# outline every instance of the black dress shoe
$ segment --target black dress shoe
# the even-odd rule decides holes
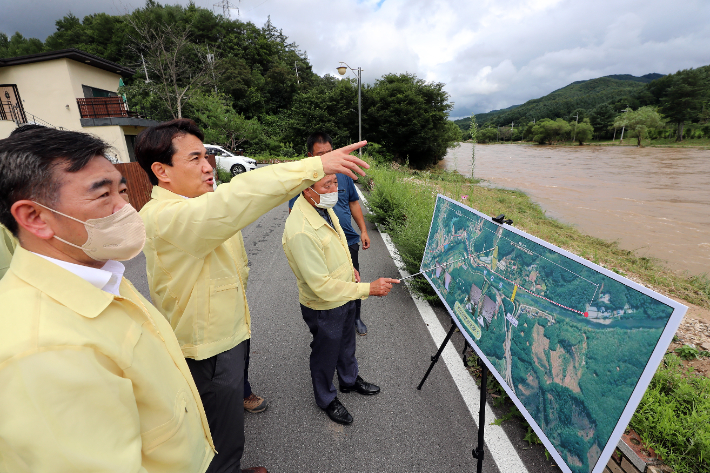
[[[331,420],[339,424],[348,425],[352,423],[353,419],[347,410],[342,404],[337,397],[324,409]]]
[[[363,323],[361,319],[355,319],[355,325],[358,335],[366,335],[367,333],[367,326]]]
[[[363,395],[374,395],[380,393],[380,387],[365,381],[358,375],[354,384],[350,386],[340,385],[340,391],[344,393],[348,393],[354,390]]]

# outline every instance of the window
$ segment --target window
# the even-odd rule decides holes
[[[83,95],[84,93],[84,98],[107,97],[116,97],[119,95],[115,92],[113,92],[106,90],[97,88],[85,85],[82,85]]]
[[[127,147],[129,156],[129,160],[130,162],[134,162],[136,161],[134,149],[135,147],[135,142],[136,136],[134,135],[124,135],[125,137]]]

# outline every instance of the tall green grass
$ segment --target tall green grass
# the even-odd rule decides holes
[[[696,374],[684,367],[680,359],[674,354],[667,354],[661,366],[655,374],[629,425],[637,431],[646,445],[654,449],[659,456],[678,473],[710,473],[710,379]]]

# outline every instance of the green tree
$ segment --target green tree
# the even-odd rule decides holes
[[[477,132],[477,142],[482,143],[488,143],[494,141],[496,141],[497,137],[497,132],[495,128],[488,127],[481,130]]]
[[[585,118],[582,122],[574,125],[570,122],[570,126],[576,126],[575,137],[580,146],[592,139],[594,133],[594,129],[590,122],[590,118]]]
[[[453,106],[442,83],[428,83],[412,74],[388,74],[377,80],[374,86],[364,89],[363,124],[365,137],[382,145],[402,162],[408,160],[413,167],[422,168],[436,163],[444,157],[448,148],[461,140],[461,129],[447,118]]]
[[[678,129],[676,141],[682,141],[683,127],[685,123],[697,118],[703,108],[703,104],[707,101],[710,90],[710,84],[707,71],[703,68],[679,71],[675,74],[669,86],[665,91],[665,95],[661,100],[661,104],[660,111],[673,122],[677,124]]]
[[[199,93],[194,94],[186,105],[186,110],[190,112],[190,116],[200,125],[205,134],[205,142],[222,145],[229,149],[234,150],[247,141],[255,141],[264,134],[263,128],[257,119],[247,119],[240,115],[230,106],[228,96],[214,92],[209,94]]]
[[[613,127],[613,123],[616,116],[616,113],[612,107],[608,104],[601,104],[593,109],[589,116],[591,125],[599,137],[608,133],[609,129]]]
[[[4,58],[34,54],[42,52],[44,47],[42,41],[36,38],[25,38],[21,33],[17,32],[8,39],[7,35],[3,33],[0,33],[0,58]]]
[[[663,120],[654,107],[648,106],[639,108],[637,111],[630,110],[618,116],[614,123],[614,127],[618,128],[625,127],[631,136],[637,137],[638,141],[638,146],[642,148],[642,140],[647,138],[649,128],[659,128],[663,126]]]
[[[305,144],[308,136],[316,130],[326,132],[332,137],[335,147],[340,147],[357,141],[358,136],[357,91],[357,81],[344,79],[312,88],[295,96],[289,109],[280,114],[284,122],[283,141],[292,143],[305,154]]]
[[[560,118],[553,120],[545,118],[546,119],[539,120],[532,128],[533,141],[534,141],[540,144],[551,143],[562,140],[570,133],[571,128],[569,123]]]

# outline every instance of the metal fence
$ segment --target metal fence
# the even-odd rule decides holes
[[[122,97],[96,97],[92,98],[77,98],[77,102],[80,112],[82,118],[100,118],[125,117],[129,116],[125,103]]]
[[[0,120],[11,120],[19,125],[27,122],[24,110],[17,86],[13,84],[2,84],[0,87]]]

